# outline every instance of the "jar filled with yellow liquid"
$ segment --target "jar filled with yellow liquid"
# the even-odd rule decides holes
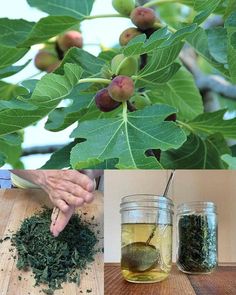
[[[173,208],[173,202],[168,198],[161,196],[145,194],[138,194],[123,197],[121,203],[121,269],[124,279],[130,282],[137,283],[152,283],[161,281],[167,278],[171,270],[172,262],[172,230]]]

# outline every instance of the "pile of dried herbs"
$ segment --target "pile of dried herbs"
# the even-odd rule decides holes
[[[179,237],[178,260],[178,264],[182,270],[187,272],[206,273],[212,271],[217,265],[217,223],[215,219],[205,215],[196,215],[193,214],[189,215],[185,215],[180,217],[178,225]]]
[[[92,229],[92,223],[82,220],[80,215],[73,215],[65,229],[57,238],[53,237],[49,230],[51,219],[51,210],[45,208],[44,210],[29,218],[25,219],[17,233],[12,236],[12,243],[16,248],[18,253],[17,268],[25,270],[31,268],[36,282],[35,285],[46,284],[48,285],[48,289],[42,290],[47,294],[53,294],[53,291],[60,288],[63,282],[74,282],[78,284],[80,283],[80,275],[83,270],[85,270],[89,262],[92,262],[97,251],[94,247],[98,241],[96,236]]]

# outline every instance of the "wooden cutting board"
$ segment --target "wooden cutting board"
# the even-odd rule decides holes
[[[36,189],[25,190],[21,189],[11,189],[7,190],[0,190],[0,239],[5,236],[9,236],[9,230],[15,232],[19,227],[23,219],[32,215],[44,205],[51,207],[53,207],[47,195],[42,190]],[[15,250],[11,252],[8,251],[12,248],[9,240],[8,240],[0,244],[0,295],[41,295],[45,294],[39,291],[43,289],[41,287],[34,287],[35,282],[30,271],[26,272],[19,271],[16,267],[16,262],[12,256],[16,255]],[[55,295],[81,295],[85,294],[94,295],[104,295],[104,273],[103,254],[99,252],[96,256],[95,260],[89,267],[88,273],[81,276],[81,283],[79,287],[75,284],[67,283],[63,285],[63,289],[55,291]],[[87,212],[86,219],[95,215],[95,220],[99,225],[98,229],[103,235],[103,197],[100,192],[96,192],[96,196],[94,202],[85,206],[77,212]],[[99,247],[103,247],[103,241],[101,238]],[[20,281],[18,277],[19,275],[23,278]]]

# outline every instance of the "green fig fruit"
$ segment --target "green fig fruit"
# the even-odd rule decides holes
[[[113,0],[112,3],[114,9],[118,12],[123,15],[125,15],[129,16],[134,8],[135,8],[135,2],[132,0]]]
[[[142,109],[147,106],[150,106],[151,104],[151,102],[149,98],[148,97],[141,94],[137,94],[133,96],[132,95],[131,101],[135,106],[138,109]]]
[[[113,74],[118,75],[131,76],[136,74],[138,70],[138,60],[137,58],[132,56],[130,57],[125,57],[124,54],[119,54],[114,57],[111,62],[111,70]]]

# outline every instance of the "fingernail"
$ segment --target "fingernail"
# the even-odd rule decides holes
[[[91,191],[93,191],[95,187],[95,183],[93,182],[89,182],[89,184],[87,186],[87,191],[93,192]]]
[[[58,237],[59,233],[58,231],[54,230],[52,234],[53,234],[54,237]]]

